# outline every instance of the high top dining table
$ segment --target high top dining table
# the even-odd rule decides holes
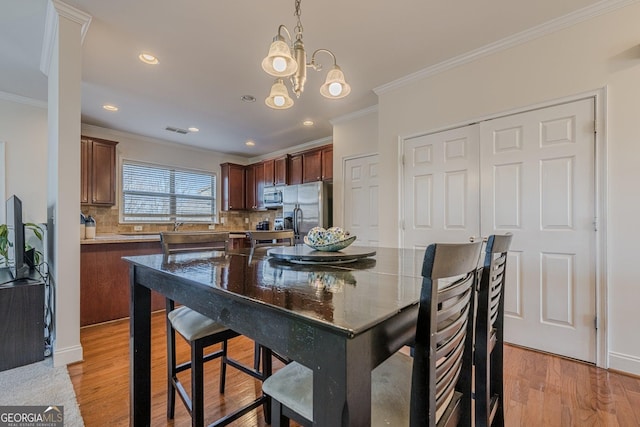
[[[314,425],[331,427],[340,426],[369,426],[371,421],[371,371],[389,356],[411,341],[414,335],[421,284],[420,275],[424,251],[408,249],[375,248],[375,256],[341,264],[295,264],[261,254],[250,257],[247,250],[222,256],[218,253],[201,253],[172,256],[168,261],[161,255],[133,256],[124,258],[130,265],[130,426],[150,426],[151,398],[151,346],[150,342],[151,314],[151,290],[156,291],[201,313],[273,350],[313,369]]]

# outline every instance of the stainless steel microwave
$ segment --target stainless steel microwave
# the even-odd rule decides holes
[[[276,209],[283,206],[283,195],[281,187],[266,187],[263,192],[263,203],[265,208],[270,209]]]

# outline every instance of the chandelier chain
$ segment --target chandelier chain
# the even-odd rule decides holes
[[[303,27],[301,21],[301,0],[295,0],[295,12],[294,14],[297,18],[297,22],[296,26],[294,30],[296,34],[296,39],[301,39],[302,37]]]

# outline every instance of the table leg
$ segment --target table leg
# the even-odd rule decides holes
[[[136,267],[131,264],[130,271],[130,426],[150,426],[151,410],[151,341],[150,337],[151,321],[151,293],[150,289],[136,283]]]
[[[371,363],[369,337],[366,335],[352,339],[343,339],[338,342],[332,340],[334,346],[322,345],[324,350],[318,360],[318,365],[314,370],[314,382],[313,386],[314,400],[314,425],[321,426],[371,426],[371,372],[373,368]]]

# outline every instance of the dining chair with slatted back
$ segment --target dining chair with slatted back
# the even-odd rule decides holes
[[[398,351],[372,371],[371,424],[377,426],[472,426],[471,399],[474,296],[477,282],[476,268],[482,242],[456,244],[433,244],[426,249],[422,270],[423,278],[417,319],[414,358]],[[272,399],[272,427],[288,425],[291,418],[305,426],[313,423],[313,370],[294,362],[279,370],[263,383],[263,389]]]
[[[167,418],[174,419],[176,391],[192,417],[192,425],[199,426],[204,425],[204,362],[220,358],[221,364],[219,384],[220,394],[224,393],[226,377],[226,367],[230,366],[261,380],[270,373],[270,362],[265,363],[265,372],[261,373],[251,369],[228,357],[227,352],[229,339],[239,336],[240,334],[185,306],[176,308],[173,300],[166,298],[166,306],[168,386]],[[173,257],[186,252],[212,252],[212,256],[226,257],[229,244],[229,232],[161,232],[161,241],[165,263],[169,262]],[[225,426],[237,418],[266,402],[266,399],[261,397],[217,421],[216,425]],[[190,360],[179,365],[176,360],[176,347],[175,334],[176,330],[189,343],[191,351]],[[191,392],[190,397],[178,378],[178,374],[188,369],[191,373]],[[221,343],[221,348],[205,355],[205,348]]]
[[[475,349],[474,354],[475,376],[475,423],[477,427],[489,426],[504,427],[503,388],[503,341],[504,307],[504,292],[508,251],[512,240],[512,234],[492,235],[487,240],[484,260],[477,301],[477,311],[475,331]]]

